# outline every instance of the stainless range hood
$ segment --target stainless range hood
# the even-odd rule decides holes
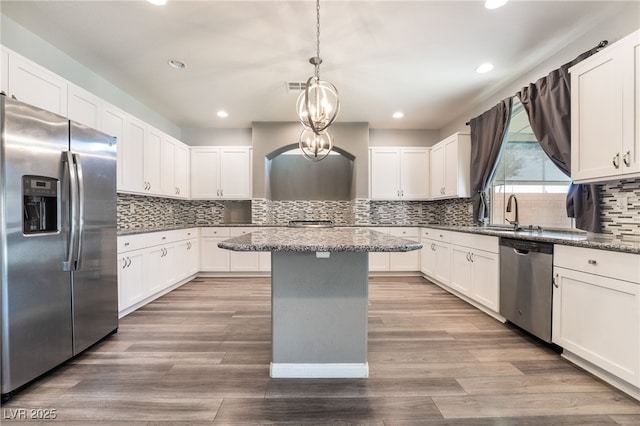
[[[353,192],[354,157],[335,149],[330,156],[318,162],[310,162],[304,158],[296,147],[280,153],[267,160],[268,195],[271,200],[327,200],[331,201],[338,200],[351,200]]]

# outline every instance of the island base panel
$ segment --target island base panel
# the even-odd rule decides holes
[[[368,377],[367,348],[368,258],[367,252],[331,252],[328,258],[316,256],[316,252],[272,252],[272,354],[271,377]]]

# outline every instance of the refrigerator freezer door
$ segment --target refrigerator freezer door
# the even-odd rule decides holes
[[[118,309],[116,223],[116,139],[84,126],[71,122],[71,148],[77,167],[79,194],[79,239],[75,268],[72,273],[74,354],[78,354],[118,328]]]
[[[71,275],[61,269],[68,249],[68,189],[64,188],[68,177],[65,173],[66,168],[62,161],[64,152],[68,149],[68,120],[58,116],[0,96],[2,139],[0,149],[0,260],[0,273],[2,281],[2,395],[11,392],[70,358],[72,354]],[[26,202],[23,187],[23,176],[41,176],[57,186],[57,216],[55,229],[40,233],[25,234],[23,220],[30,220],[23,207]]]

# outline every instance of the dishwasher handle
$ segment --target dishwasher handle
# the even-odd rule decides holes
[[[513,248],[514,253],[518,254],[516,255],[524,256],[528,255],[530,252],[530,250],[519,249],[517,248]]]

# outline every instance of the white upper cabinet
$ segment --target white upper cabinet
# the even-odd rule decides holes
[[[9,54],[9,68],[8,89],[7,94],[21,101],[66,117],[67,115],[67,97],[68,85],[67,81],[54,74],[42,67],[16,54]]]
[[[221,197],[225,199],[246,199],[251,198],[252,186],[252,152],[250,148],[246,147],[225,147],[221,148],[220,163],[220,187]]]
[[[470,193],[470,135],[467,133],[456,133],[447,138],[435,145],[431,149],[431,198],[436,199],[463,197],[469,197]]]
[[[219,152],[218,148],[191,148],[191,198],[204,199],[219,198]]]
[[[95,129],[100,129],[101,127],[102,111],[104,102],[100,98],[85,90],[73,85],[69,85],[68,96],[68,103],[67,107],[68,113],[68,118],[73,121],[86,125]]]
[[[385,200],[403,199],[412,200],[427,199],[429,195],[429,148],[394,148],[382,147],[370,149],[370,198]]]
[[[179,198],[190,198],[190,153],[189,148],[186,144],[176,141],[174,148],[174,179]]]
[[[163,135],[161,145],[161,167],[162,195],[180,198],[188,198],[190,193],[189,186],[189,148],[181,142],[167,135]]]
[[[4,92],[5,94],[9,93],[8,74],[9,76],[9,52],[3,48],[0,51],[0,91]]]
[[[123,162],[122,156],[123,154],[123,150],[122,146],[124,142],[124,138],[126,125],[126,114],[122,111],[112,106],[106,105],[103,109],[101,115],[102,115],[99,130],[111,136],[116,137],[117,141],[117,187],[118,189],[122,188]]]
[[[119,173],[121,173],[120,181],[121,185],[118,189],[123,191],[141,193],[147,192],[149,187],[144,178],[144,154],[146,134],[146,124],[127,115],[125,126],[124,138],[118,145],[118,151],[120,155],[118,159],[119,163]]]
[[[594,182],[625,178],[632,178],[640,176],[640,81],[640,29],[590,57],[571,68],[571,177],[574,182]]]
[[[252,195],[252,152],[250,147],[200,147],[191,149],[191,197],[201,199],[250,199]]]
[[[144,179],[144,192],[150,194],[156,194],[160,195],[162,193],[163,165],[161,161],[162,155],[162,144],[163,136],[161,132],[149,126],[146,126],[146,133],[144,139],[144,151],[142,164]]]

